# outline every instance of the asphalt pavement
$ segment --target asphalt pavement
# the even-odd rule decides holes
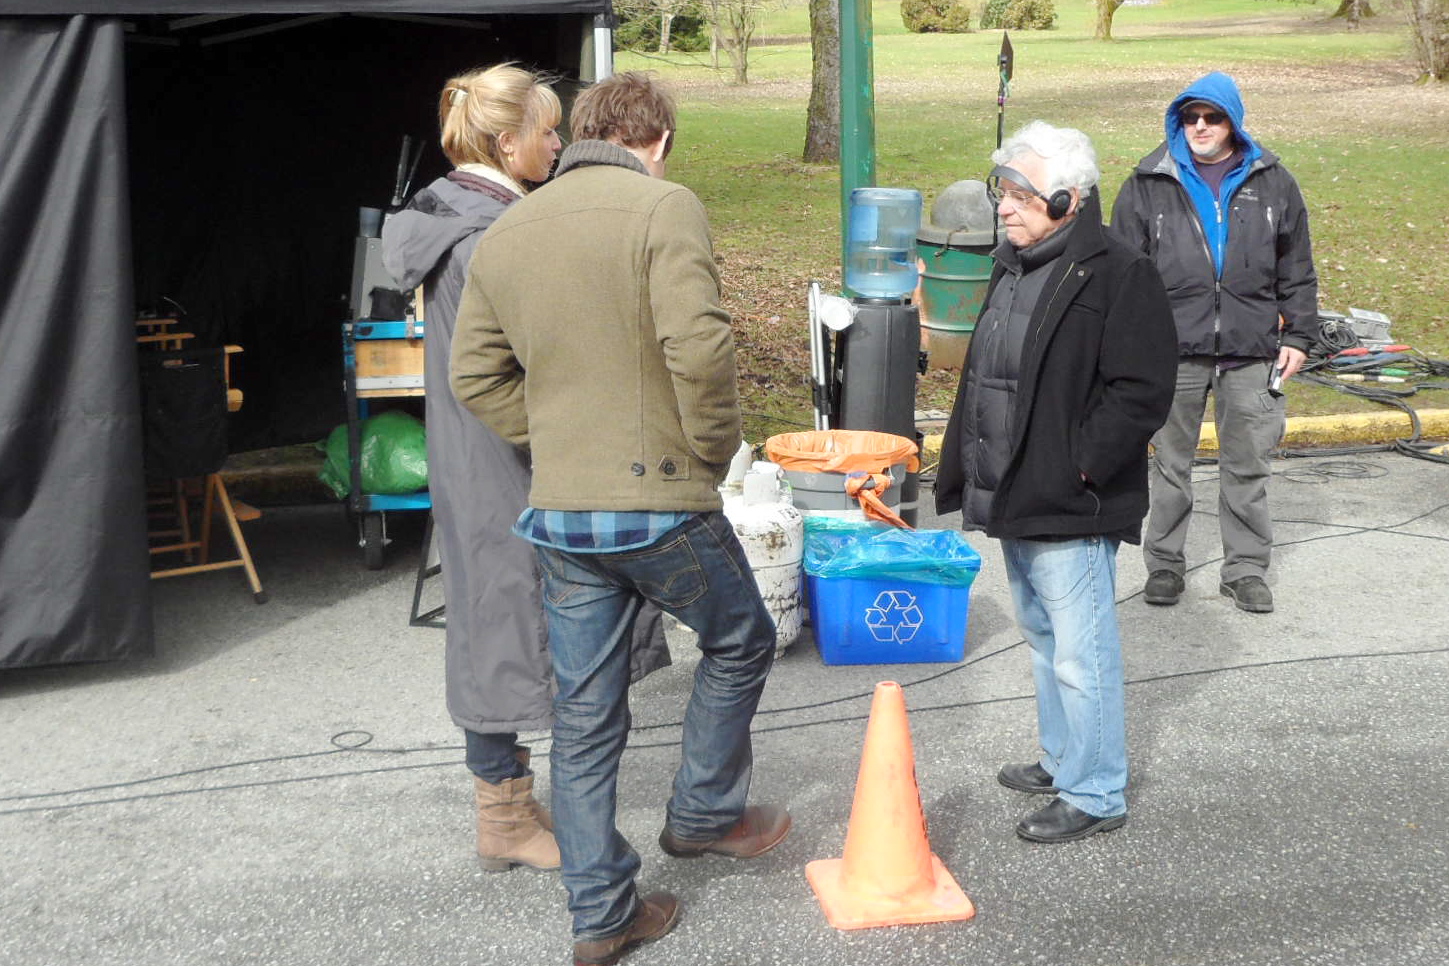
[[[1449,466],[1381,454],[1278,460],[1271,492],[1279,546],[1270,576],[1277,612],[1250,616],[1219,595],[1215,468],[1199,468],[1187,591],[1175,608],[1145,605],[1140,551],[1124,546],[1119,556],[1119,609],[1129,685],[1130,819],[1124,828],[1071,845],[1030,845],[1012,834],[1016,820],[1041,801],[997,785],[999,765],[1033,757],[1035,724],[1028,656],[1012,618],[997,547],[972,535],[985,563],[972,592],[964,663],[827,667],[807,635],[776,662],[756,721],[754,799],[788,805],[796,826],[778,850],[751,861],[669,859],[657,847],[693,665],[687,633],[673,633],[677,662],[633,689],[634,731],[620,771],[619,826],[642,855],[641,886],[676,892],[684,910],[675,932],[627,958],[628,966],[874,966],[878,964],[1108,966],[1445,966],[1449,951],[1449,539]],[[418,515],[394,514],[386,569],[368,572],[338,507],[271,507],[245,528],[270,602],[256,605],[237,569],[154,582],[157,656],[140,662],[0,672],[0,962],[9,966],[319,966],[485,964],[556,966],[570,961],[568,915],[557,875],[522,870],[488,875],[473,860],[471,785],[443,702],[441,630],[408,626],[422,531]],[[841,856],[872,690],[883,679],[903,685],[931,846],[978,908],[972,921],[840,932],[829,926],[803,874],[809,860]],[[525,735],[541,756],[548,736]],[[954,527],[923,513],[922,525]]]

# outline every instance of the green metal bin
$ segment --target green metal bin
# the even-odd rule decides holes
[[[931,364],[939,368],[957,368],[964,358],[965,348],[983,306],[993,267],[992,257],[993,236],[991,231],[953,231],[923,224],[917,235],[917,253],[926,266],[922,278],[920,311],[922,328],[927,333]]]

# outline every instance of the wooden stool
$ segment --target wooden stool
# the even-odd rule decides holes
[[[265,603],[268,596],[263,590],[238,520],[237,510],[218,472],[190,480],[175,480],[173,494],[177,524],[175,528],[148,530],[148,537],[154,540],[179,537],[175,542],[153,543],[148,550],[153,557],[174,553],[184,554],[185,564],[151,570],[152,579],[239,567],[243,568],[256,603]],[[236,558],[220,561],[210,561],[213,510],[219,507],[236,552]],[[202,491],[200,531],[193,535],[191,526],[190,491],[198,481]]]
[[[238,520],[260,517],[259,510],[232,502],[219,472],[226,456],[226,414],[240,407],[241,393],[230,388],[230,356],[241,351],[239,347],[214,348],[146,353],[141,359],[144,454],[153,489],[148,494],[148,544],[153,560],[152,579],[237,567],[243,568],[256,603],[267,601]],[[211,560],[213,514],[218,510],[225,521],[236,555],[232,560]],[[174,566],[155,566],[156,557],[178,554],[181,562]],[[192,503],[199,498],[201,513],[199,529],[192,526]]]

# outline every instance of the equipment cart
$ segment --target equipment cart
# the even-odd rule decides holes
[[[424,322],[418,321],[349,321],[342,324],[344,379],[349,456],[350,488],[347,504],[357,524],[365,567],[376,571],[384,564],[384,549],[388,541],[385,514],[390,511],[431,510],[430,492],[426,490],[403,495],[375,494],[363,492],[361,468],[361,424],[370,414],[370,401],[381,398],[420,397],[424,396]]]

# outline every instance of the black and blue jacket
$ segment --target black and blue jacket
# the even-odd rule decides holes
[[[1268,358],[1275,356],[1280,342],[1307,352],[1317,335],[1317,278],[1313,262],[1306,207],[1296,181],[1273,153],[1259,145],[1245,129],[1243,104],[1236,83],[1227,75],[1216,71],[1197,81],[1172,100],[1165,113],[1165,141],[1139,163],[1122,187],[1112,211],[1112,229],[1155,262],[1172,302],[1181,356]],[[1221,185],[1220,197],[1198,176],[1179,117],[1180,108],[1196,100],[1218,105],[1231,119],[1240,160]]]

